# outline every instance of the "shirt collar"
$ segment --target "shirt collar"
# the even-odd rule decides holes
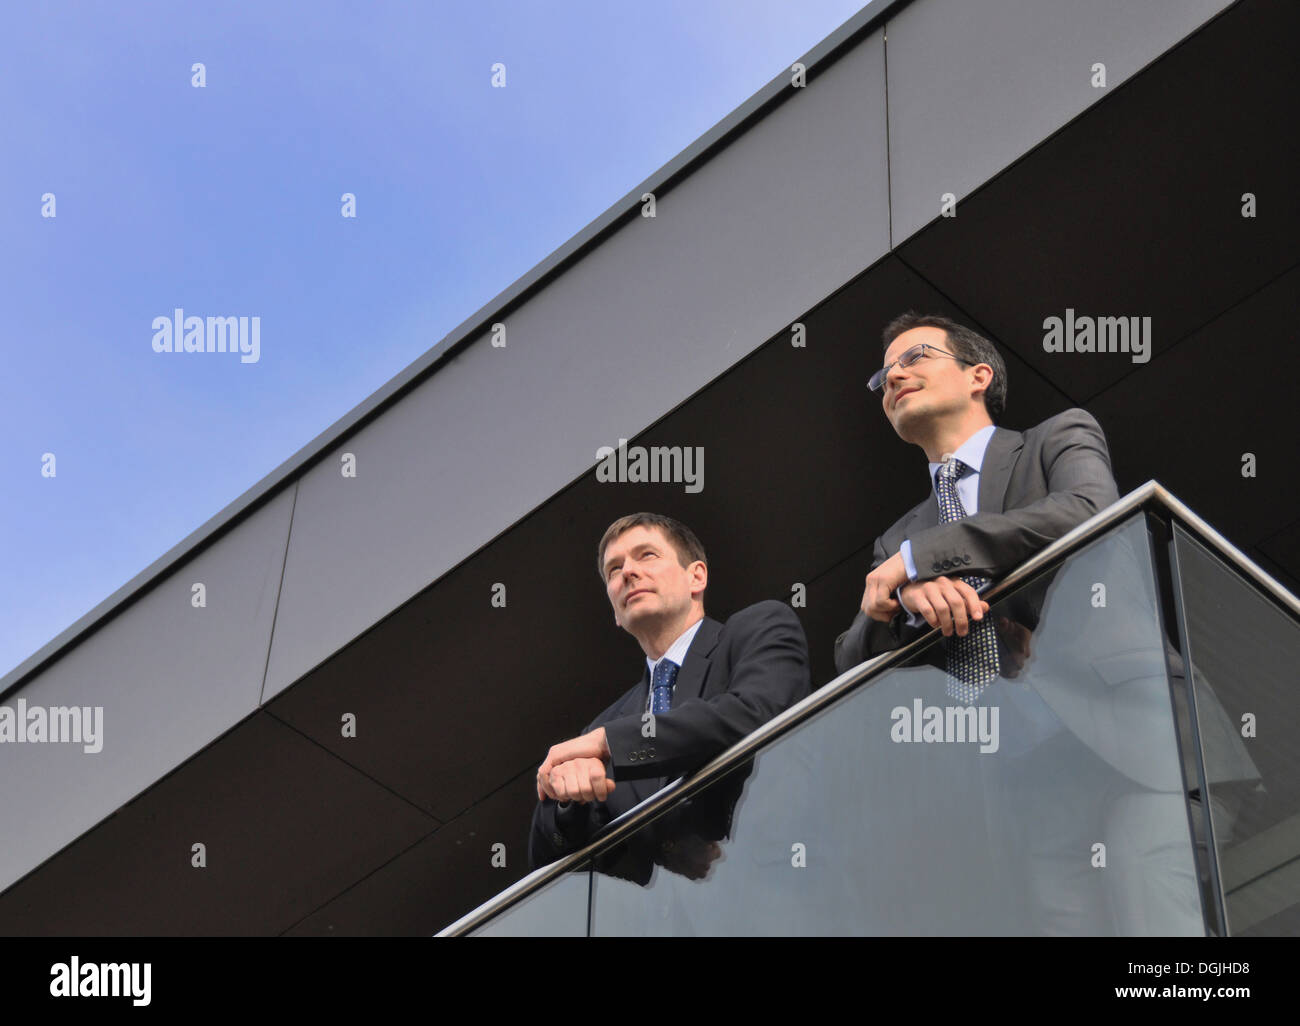
[[[990,424],[980,429],[970,436],[952,455],[970,468],[976,476],[980,471],[985,452],[997,426]],[[944,464],[940,462],[929,462],[929,468],[932,485],[937,492],[937,472]]]
[[[658,660],[651,660],[648,656],[646,660],[652,680],[655,667],[660,660],[669,659],[680,667],[683,663],[688,649],[703,622],[703,616],[691,626],[686,629],[672,644]]]

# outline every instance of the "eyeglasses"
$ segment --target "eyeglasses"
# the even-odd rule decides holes
[[[927,350],[938,356],[942,356],[970,366],[968,361],[939,349],[935,346],[927,343],[920,343],[908,349],[894,362],[885,366],[873,374],[868,383],[870,391],[879,391],[884,387],[889,373],[895,365],[905,368],[910,367],[926,355]]]

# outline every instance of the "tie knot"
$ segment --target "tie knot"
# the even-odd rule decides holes
[[[962,461],[953,457],[941,465],[939,472],[940,476],[954,481],[961,477],[967,467]]]
[[[653,686],[656,688],[673,686],[679,668],[677,664],[665,658],[660,660],[656,665],[653,676]]]

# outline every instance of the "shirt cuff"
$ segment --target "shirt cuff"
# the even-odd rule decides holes
[[[928,626],[927,621],[921,616],[915,613],[907,607],[902,598],[902,587],[896,590],[895,596],[906,616],[906,626],[911,627]]]
[[[908,577],[909,581],[915,582],[918,576],[911,549],[910,539],[906,539],[901,543],[900,552]]]

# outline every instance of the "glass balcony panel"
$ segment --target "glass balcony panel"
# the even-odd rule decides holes
[[[469,934],[476,937],[513,937],[528,936],[583,937],[588,935],[589,896],[591,875],[589,863],[583,863],[580,868],[563,874]]]
[[[1300,712],[1295,664],[1300,651],[1300,625],[1250,581],[1177,525],[1174,534],[1175,567],[1181,616],[1185,626],[1198,729],[1209,796],[1209,811],[1229,934],[1296,935],[1300,930]]]
[[[970,704],[955,695],[947,642],[939,640],[762,748],[752,760],[631,836],[625,850],[648,862],[645,885],[597,872],[592,881],[592,935],[1029,934],[1192,935],[1205,933],[1167,670],[1171,651],[1163,638],[1145,518],[1139,513],[994,605],[1001,675]]]

